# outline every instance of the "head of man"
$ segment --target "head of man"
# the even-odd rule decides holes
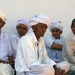
[[[32,26],[33,31],[35,34],[37,39],[44,36],[45,33],[47,28],[47,25],[42,23],[38,23],[38,24]]]
[[[1,10],[0,13],[0,30],[5,24],[6,19],[5,12],[4,14]]]
[[[25,19],[21,19],[19,20],[18,20],[16,28],[18,33],[20,37],[24,36],[26,34],[30,27],[29,28],[28,21]]]
[[[45,32],[46,32],[46,30],[49,26],[50,25],[50,21],[48,17],[42,14],[37,14],[33,16],[32,16],[29,21],[29,25],[31,26],[36,37],[38,39],[41,37],[43,37]]]
[[[75,19],[73,19],[71,25],[71,29],[74,35],[75,35]]]
[[[54,38],[59,39],[60,39],[60,35],[62,34],[63,28],[61,24],[62,23],[56,22],[52,22],[54,23],[51,23],[50,27],[50,31],[51,31]]]

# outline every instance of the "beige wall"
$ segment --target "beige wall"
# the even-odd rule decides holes
[[[70,25],[73,18],[74,20],[75,16],[75,7],[74,9],[75,5],[75,0],[0,0],[0,10],[4,12],[5,12],[5,13],[7,17],[6,25],[3,27],[3,29],[9,36],[10,37],[16,30],[16,24],[18,19],[24,18],[28,20],[29,20],[30,16],[34,15],[36,13],[42,13],[48,16],[50,20],[50,22],[58,21],[62,21],[61,22],[64,28],[63,35],[67,36],[66,35],[70,32]],[[49,30],[48,29],[44,37],[44,38],[50,34]],[[30,29],[29,33],[31,31]]]

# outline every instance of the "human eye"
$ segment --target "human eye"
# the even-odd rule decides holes
[[[23,30],[28,30],[25,28],[23,28]]]
[[[19,29],[22,29],[22,27],[19,27]]]

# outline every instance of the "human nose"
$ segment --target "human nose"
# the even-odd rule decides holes
[[[47,29],[43,28],[43,32],[46,32],[46,30]]]

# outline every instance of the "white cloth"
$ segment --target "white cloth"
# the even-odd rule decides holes
[[[17,32],[13,34],[10,38],[10,42],[12,51],[13,51],[12,55],[14,59],[16,58],[16,54],[17,50],[18,42],[20,38],[20,37]]]
[[[0,63],[0,75],[14,75],[14,69],[8,64],[6,64]]]
[[[49,28],[50,24],[50,22],[49,18],[45,15],[38,13],[40,14],[37,14],[31,17],[29,21],[29,25],[32,26],[37,24],[40,23],[46,24]]]
[[[63,31],[63,25],[62,27],[61,23],[57,22],[53,22],[52,24],[51,22],[50,28],[49,28],[52,33],[52,29],[54,28],[57,28],[61,30],[59,31]]]
[[[53,67],[49,64],[47,64],[43,65],[45,64],[42,65],[34,68],[30,71],[28,73],[27,71],[25,75],[54,75],[55,71]]]
[[[8,56],[12,55],[12,52],[9,40],[8,36],[5,32],[1,31],[1,35],[0,46],[0,60],[7,61],[8,61]]]
[[[70,70],[75,71],[75,49],[73,49],[69,48],[69,46],[70,42],[74,42],[75,44],[75,42],[72,36],[71,35],[70,33],[68,36],[67,35],[63,41],[63,45],[62,54],[64,60],[69,62],[70,64]]]
[[[17,72],[18,75],[23,75],[24,72],[28,71],[29,72],[35,67],[41,66],[43,64],[51,64],[51,66],[55,65],[56,63],[50,59],[48,57],[45,49],[44,42],[40,37],[38,41],[37,40],[34,34],[35,33],[31,33],[29,34],[25,36],[24,36],[19,40],[18,45],[17,53],[15,61],[15,68]],[[38,59],[37,48],[37,44],[35,43],[39,43],[39,57]]]
[[[56,61],[57,62],[59,62],[63,60],[62,55],[62,50],[60,51],[56,49],[54,49],[50,46],[54,43],[53,42],[57,44],[61,44],[61,46],[64,38],[64,36],[60,36],[60,39],[56,39],[51,35],[49,36],[45,39],[45,45],[47,52],[47,53],[49,57],[50,58]],[[57,59],[59,60],[56,60]]]
[[[6,16],[4,12],[0,11],[0,17],[5,23],[6,19]]]
[[[17,21],[17,25],[15,26],[20,26],[18,25],[22,24],[26,25],[28,30],[30,29],[30,25],[29,27],[28,22],[26,19],[21,19]]]

